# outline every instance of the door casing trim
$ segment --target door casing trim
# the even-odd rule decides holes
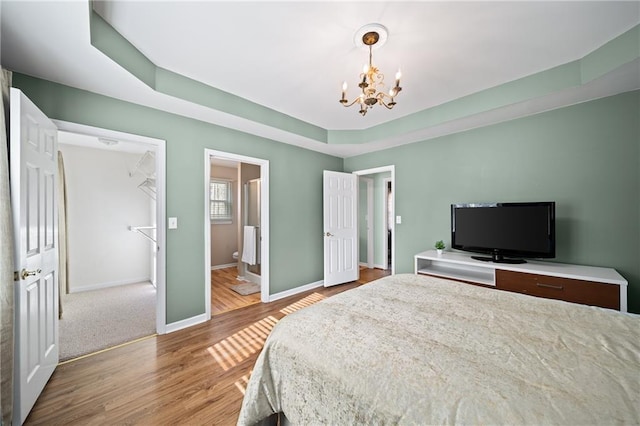
[[[157,246],[156,261],[156,330],[158,334],[167,334],[166,313],[166,196],[166,144],[165,140],[81,124],[65,121],[51,119],[60,131],[119,140],[152,146],[155,152],[156,186],[156,242]]]
[[[211,320],[211,225],[209,211],[209,182],[211,178],[211,157],[244,163],[258,165],[260,169],[261,189],[261,220],[260,230],[261,234],[260,249],[261,273],[261,302],[266,303],[270,302],[269,271],[269,234],[270,228],[269,223],[269,160],[205,148],[204,153],[204,218],[205,254],[205,299],[206,303],[205,310],[206,318]]]
[[[390,172],[391,187],[392,193],[392,205],[391,209],[394,216],[396,211],[395,208],[396,193],[395,188],[395,165],[390,165],[386,166],[382,166],[368,169],[354,171],[351,173],[361,176],[380,173]],[[391,243],[392,258],[391,259],[391,274],[394,275],[396,266],[396,242],[395,219],[391,222],[393,223]]]

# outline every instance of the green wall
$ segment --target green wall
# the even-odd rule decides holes
[[[167,140],[167,216],[179,217],[180,229],[167,231],[167,322],[171,323],[202,314],[208,301],[204,301],[203,168],[203,151],[208,148],[270,160],[270,216],[271,294],[277,293],[322,279],[322,170],[353,171],[394,164],[396,168],[396,214],[402,216],[402,224],[396,226],[396,269],[397,273],[413,271],[413,254],[433,247],[434,240],[443,239],[449,244],[449,205],[454,202],[553,200],[557,202],[557,262],[614,267],[629,281],[629,311],[640,313],[640,91],[631,92],[452,135],[350,158],[345,160],[187,118],[15,73],[12,82],[52,118]]]
[[[396,168],[396,215],[402,215],[402,224],[396,226],[396,272],[413,272],[413,254],[432,248],[435,240],[442,239],[449,245],[450,204],[456,202],[556,200],[557,232],[557,257],[554,261],[588,265],[613,267],[629,281],[628,296],[630,312],[640,312],[640,92],[635,91],[477,129],[373,153],[345,159],[345,172],[394,164]]]
[[[270,292],[274,294],[323,279],[322,170],[342,171],[342,159],[149,108],[19,74],[13,73],[13,86],[21,89],[49,118],[141,135],[166,140],[167,156],[166,165],[167,175],[166,212],[168,217],[179,217],[179,229],[167,231],[166,295],[167,305],[167,323],[172,323],[204,313],[206,304],[204,289],[204,186],[204,149],[208,148],[270,160]]]

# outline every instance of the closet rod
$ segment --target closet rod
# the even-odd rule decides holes
[[[136,227],[132,226],[129,226],[129,230],[136,232],[142,235],[146,238],[155,243],[156,243],[156,240],[146,233],[142,231],[146,229],[152,230],[154,230],[157,228],[154,226],[140,226]]]

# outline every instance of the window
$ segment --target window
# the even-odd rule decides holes
[[[218,179],[212,179],[210,182],[210,217],[212,222],[219,223],[232,223],[232,182]]]

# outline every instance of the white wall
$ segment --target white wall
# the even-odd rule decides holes
[[[145,179],[141,175],[129,176],[129,171],[133,169],[141,155],[60,144],[59,148],[63,155],[67,187],[67,206],[69,273],[70,291],[75,292],[150,280],[151,259],[150,250],[152,243],[141,235],[129,230],[129,226],[150,226],[150,206],[154,201],[137,187]]]

